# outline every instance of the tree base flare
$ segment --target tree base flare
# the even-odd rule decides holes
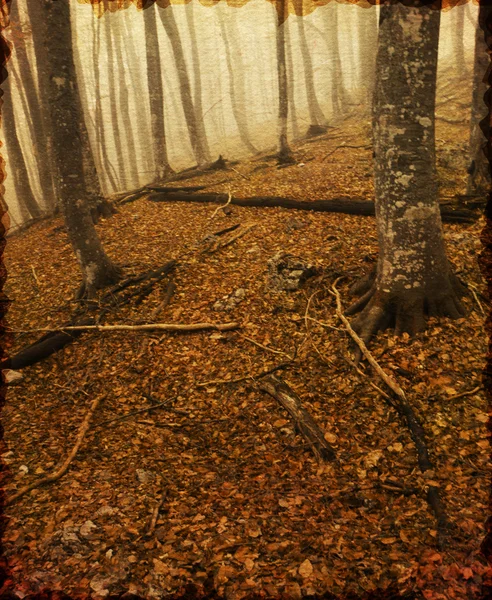
[[[394,329],[396,337],[406,332],[412,337],[418,333],[426,329],[427,317],[446,317],[457,319],[465,316],[465,310],[460,299],[465,291],[464,287],[456,276],[451,273],[445,281],[446,285],[436,285],[422,293],[411,290],[405,293],[381,292],[380,287],[376,281],[376,270],[373,270],[352,287],[351,292],[361,295],[346,311],[346,315],[354,315],[358,313],[352,324],[354,330],[366,344],[380,331],[384,331],[389,328]]]
[[[112,263],[104,269],[101,270],[94,281],[89,285],[86,279],[82,281],[75,295],[75,300],[87,299],[95,298],[96,291],[103,288],[116,283],[121,279],[123,272],[122,268]]]

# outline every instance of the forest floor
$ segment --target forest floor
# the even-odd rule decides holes
[[[160,598],[191,583],[235,600],[257,592],[294,598],[326,592],[341,596],[388,588],[414,592],[423,599],[479,598],[490,575],[479,548],[485,534],[490,479],[487,404],[482,380],[487,344],[485,328],[486,286],[478,265],[483,217],[472,225],[444,224],[448,254],[461,279],[475,292],[464,298],[468,316],[459,320],[431,320],[427,331],[413,340],[382,333],[369,346],[382,368],[398,381],[423,424],[443,503],[453,528],[443,549],[436,547],[436,520],[426,500],[427,479],[419,472],[416,449],[406,425],[371,383],[385,387],[365,362],[358,373],[350,363],[352,351],[346,331],[336,317],[330,287],[336,278],[345,308],[350,303],[349,286],[373,264],[378,250],[373,217],[231,206],[229,215],[212,204],[152,203],[143,196],[97,226],[108,253],[124,267],[127,275],[160,266],[173,257],[181,257],[172,278],[177,291],[155,321],[185,323],[238,321],[236,331],[159,334],[135,331],[88,332],[57,354],[23,371],[23,380],[9,387],[3,414],[4,458],[10,469],[7,495],[58,468],[74,445],[79,428],[94,398],[102,397],[82,445],[66,474],[54,483],[31,491],[6,509],[7,523],[3,543],[11,574],[9,583],[19,596],[44,588],[60,589],[74,597],[86,594],[101,597],[127,590],[141,596]],[[239,196],[278,195],[310,200],[340,196],[373,197],[369,124],[349,122],[322,137],[295,145],[296,164],[279,170],[274,160],[258,157],[190,181],[190,186],[229,180],[209,189]],[[6,251],[7,295],[12,300],[7,322],[14,331],[59,326],[68,320],[78,282],[77,265],[61,220],[56,217],[9,238]],[[277,374],[295,390],[336,451],[336,461],[319,463],[294,428],[286,410],[259,388],[254,376],[294,357],[295,361]],[[467,126],[447,123],[438,137],[442,197],[464,191]],[[278,251],[293,254],[318,267],[318,274],[297,291],[276,293],[268,284],[268,262]],[[165,294],[166,280],[141,305],[125,305],[105,318],[105,324],[146,322]],[[200,241],[213,232],[238,223],[255,225],[227,247],[209,253]],[[11,353],[39,337],[37,333],[16,334]],[[168,404],[122,420],[112,420],[168,399]],[[157,505],[161,506],[154,530],[148,535],[150,521]],[[215,304],[238,291],[228,308]],[[150,340],[144,353],[139,355],[144,338]]]

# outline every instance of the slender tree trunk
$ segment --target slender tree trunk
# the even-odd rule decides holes
[[[128,182],[124,177],[125,171],[125,165],[122,141],[122,135],[120,127],[118,115],[119,112],[118,101],[116,96],[117,78],[114,56],[114,49],[112,33],[110,24],[111,14],[108,10],[102,18],[104,22],[106,48],[108,61],[107,65],[108,67],[107,74],[109,86],[109,94],[108,101],[110,109],[110,116],[112,135],[115,145],[117,177],[121,184],[122,179],[125,190]],[[105,5],[108,0],[104,0]]]
[[[11,85],[11,79],[9,76],[2,85],[3,91],[2,104],[1,111],[3,132],[8,154],[8,164],[13,180],[17,199],[23,219],[36,218],[41,216],[42,212],[34,195],[29,178],[25,158],[19,140],[17,133],[16,124],[12,100]]]
[[[179,81],[181,100],[191,144],[196,161],[200,166],[210,161],[210,156],[201,136],[193,102],[189,77],[185,59],[178,28],[175,20],[172,5],[164,9],[158,8],[161,21],[171,43],[175,63]]]
[[[114,44],[117,67],[118,83],[119,113],[124,124],[125,138],[128,151],[129,163],[129,174],[133,185],[139,186],[140,182],[138,166],[138,161],[134,133],[132,125],[132,116],[130,112],[130,104],[128,90],[131,85],[126,82],[125,63],[122,52],[121,45],[121,36],[119,32],[114,33],[114,28],[110,27],[113,38]]]
[[[486,141],[480,127],[480,121],[487,116],[487,107],[485,103],[485,97],[488,87],[486,80],[486,73],[490,63],[485,37],[478,21],[475,38],[475,48],[472,103],[470,125],[470,165],[468,170],[467,195],[482,195],[489,191],[491,180],[489,162],[484,152]]]
[[[244,66],[242,63],[240,52],[234,52],[237,68],[234,69],[229,40],[227,34],[227,30],[221,10],[221,5],[216,8],[224,46],[229,78],[229,90],[233,114],[238,130],[241,141],[252,154],[256,154],[258,151],[252,143],[248,129],[247,116],[245,111],[244,94],[244,85],[241,80],[244,76]],[[235,19],[234,8],[229,14],[228,25]]]
[[[278,111],[278,137],[279,143],[278,162],[281,164],[287,164],[293,162],[293,156],[288,142],[287,131],[288,109],[288,86],[286,65],[285,36],[286,20],[288,16],[286,0],[280,0],[277,4],[276,43],[279,106]]]
[[[210,161],[210,152],[207,139],[204,121],[203,105],[202,100],[202,89],[200,59],[198,48],[194,18],[194,2],[191,0],[185,7],[185,11],[189,32],[191,44],[192,61],[194,80],[194,108],[196,117],[197,129],[200,140],[204,150]]]
[[[147,174],[151,173],[153,168],[151,152],[142,151],[142,147],[147,148],[148,142],[152,134],[145,111],[139,108],[136,110],[137,138],[138,142],[137,146],[138,150],[137,154],[143,161],[144,172]],[[141,65],[143,61],[140,60],[135,48],[135,31],[132,27],[136,20],[133,11],[125,10],[123,14],[124,34],[119,36],[119,43],[124,47],[126,56],[130,65]],[[134,67],[129,69],[133,97],[137,99],[137,106],[139,107],[140,99],[145,97],[148,93],[147,81],[142,76],[143,69]]]
[[[375,77],[375,63],[377,48],[378,26],[376,5],[369,8],[360,8],[357,12],[358,22],[359,58],[359,84],[361,96],[361,102],[365,103],[370,110],[373,97]]]
[[[331,94],[332,110],[334,115],[340,115],[346,112],[347,94],[344,84],[343,74],[340,55],[338,31],[338,4],[332,1],[329,5],[323,8],[323,12],[327,42],[331,52],[329,53],[328,62],[330,69]]]
[[[42,27],[47,59],[50,69],[48,100],[54,153],[58,168],[63,209],[70,240],[83,275],[83,290],[89,296],[97,289],[114,282],[119,278],[120,272],[105,253],[93,223],[86,197],[87,193],[84,175],[80,125],[81,121],[80,100],[74,65],[69,3],[64,1],[41,0],[44,11],[43,20],[34,26]]]
[[[456,70],[457,78],[460,80],[466,77],[467,72],[466,67],[464,47],[464,6],[456,6],[450,11],[453,18],[453,29],[452,34],[453,44],[454,66]]]
[[[147,66],[148,93],[149,93],[153,151],[156,177],[157,181],[163,180],[174,173],[169,163],[167,148],[164,109],[164,95],[161,70],[162,71],[157,29],[155,5],[151,5],[143,12],[145,31],[145,39]]]
[[[100,46],[100,37],[101,27],[100,20],[93,14],[92,21],[92,29],[94,42],[92,55],[93,69],[95,81],[95,107],[94,126],[96,142],[96,148],[98,152],[98,162],[104,167],[107,178],[113,191],[117,191],[118,187],[116,180],[117,175],[113,168],[108,155],[101,99],[99,62]]]
[[[44,46],[44,41],[42,33],[42,29],[39,25],[44,17],[44,13],[42,3],[38,0],[26,0],[27,11],[30,24],[30,31],[36,60],[37,87],[39,91],[37,98],[37,103],[40,109],[41,130],[44,134],[44,146],[42,138],[40,140],[40,148],[45,148],[44,155],[40,155],[40,160],[44,162],[51,175],[51,184],[53,188],[53,200],[55,208],[60,202],[60,192],[58,182],[59,180],[53,146],[49,135],[50,129],[49,106],[48,99],[49,93],[48,89],[50,84],[49,79],[49,66],[47,62],[46,50]],[[50,203],[49,194],[46,202]],[[34,86],[30,89],[35,90],[36,86]],[[14,0],[14,3],[19,0]],[[31,87],[29,82],[28,86]]]
[[[297,22],[299,37],[299,43],[303,62],[305,81],[305,85],[310,121],[310,125],[306,136],[318,135],[327,131],[327,120],[319,104],[316,93],[314,81],[314,75],[312,61],[306,37],[304,18],[302,15],[302,0],[300,6],[300,16],[297,17]]]
[[[446,316],[457,318],[465,314],[459,299],[461,287],[447,260],[443,238],[438,199],[438,190],[435,163],[435,98],[440,11],[422,7],[409,7],[386,2],[381,9],[375,100],[373,116],[375,164],[375,189],[379,255],[376,277],[369,275],[355,286],[355,291],[364,294],[347,312],[362,311],[353,325],[366,342],[379,329],[394,325],[396,335],[406,331],[411,335],[425,328],[425,316]],[[408,71],[414,75],[408,79]]]
[[[299,139],[301,134],[300,133],[297,116],[295,96],[295,87],[294,85],[295,81],[293,56],[290,31],[289,26],[289,20],[285,24],[285,35],[286,57],[287,76],[288,86],[288,99],[292,136],[294,140]]]
[[[53,210],[56,203],[55,199],[52,175],[49,162],[45,160],[48,147],[40,101],[37,94],[36,87],[28,55],[18,9],[18,0],[14,0],[10,6],[10,15],[11,23],[17,27],[20,34],[15,39],[15,54],[23,87],[28,110],[29,120],[31,127],[33,146],[33,152],[35,157],[40,185],[43,191],[43,199],[48,209]]]

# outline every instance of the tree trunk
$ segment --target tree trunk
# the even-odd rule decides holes
[[[164,95],[161,71],[162,71],[156,20],[156,8],[154,4],[143,11],[145,34],[145,39],[147,70],[148,92],[149,93],[153,151],[156,177],[157,181],[163,180],[174,173],[169,163],[167,148],[164,109]]]
[[[488,87],[486,80],[486,73],[490,63],[485,37],[478,21],[477,24],[475,43],[472,106],[470,124],[470,163],[466,194],[471,195],[484,195],[489,191],[491,180],[489,162],[484,151],[486,140],[480,128],[480,121],[487,116],[487,107],[485,103],[485,97]],[[483,4],[480,9],[484,13]]]
[[[120,274],[119,270],[106,255],[92,221],[90,211],[86,199],[87,194],[83,170],[83,153],[80,141],[81,137],[80,125],[81,121],[80,101],[74,65],[69,3],[64,1],[54,2],[50,0],[42,0],[44,11],[43,22],[36,25],[44,27],[45,50],[50,68],[49,107],[54,153],[59,173],[62,204],[70,240],[82,271],[84,292],[89,296],[97,289],[117,280]]]
[[[43,199],[48,209],[53,210],[56,204],[53,185],[53,180],[49,162],[45,160],[48,148],[45,125],[33,75],[27,52],[22,25],[19,17],[18,0],[14,0],[10,6],[10,14],[11,24],[18,28],[19,34],[15,38],[15,55],[19,68],[19,72],[25,94],[28,111],[29,120],[31,127],[34,157],[35,156],[39,181],[43,194]]]
[[[198,136],[204,151],[207,156],[209,161],[211,160],[204,122],[204,117],[202,99],[202,88],[200,60],[196,35],[194,16],[194,4],[192,0],[184,8],[188,26],[191,44],[192,64],[193,70],[194,92],[194,98],[193,102],[196,119]]]
[[[305,81],[305,85],[310,121],[310,126],[307,133],[308,136],[317,135],[326,132],[327,121],[318,101],[315,89],[313,68],[312,61],[307,42],[305,28],[304,18],[302,15],[302,0],[300,4],[301,11],[297,18],[298,31],[299,35],[299,43],[303,62]]]
[[[464,14],[465,6],[456,6],[451,11],[451,16],[453,17],[452,30],[453,49],[454,61],[454,66],[456,70],[456,75],[458,80],[463,80],[466,76],[466,67],[464,47]]]
[[[129,161],[129,174],[131,181],[131,187],[140,185],[140,181],[138,165],[138,160],[134,132],[132,124],[132,116],[130,112],[130,103],[128,90],[132,88],[132,83],[126,81],[125,62],[122,52],[121,43],[121,31],[116,31],[110,26],[114,44],[117,67],[118,85],[119,113],[123,122]],[[128,188],[128,181],[125,180],[126,187]]]
[[[44,145],[39,146],[46,149],[45,156],[40,156],[40,160],[44,162],[51,174],[51,184],[53,188],[54,205],[58,207],[60,200],[60,192],[58,184],[58,175],[56,171],[56,161],[54,157],[54,149],[49,135],[50,123],[48,97],[49,93],[48,89],[49,85],[49,66],[47,63],[46,50],[44,46],[43,29],[40,25],[44,16],[42,4],[39,0],[26,0],[27,11],[30,24],[30,30],[36,61],[37,87],[39,92],[37,100],[40,108],[41,128],[44,133]],[[28,87],[32,87],[29,82]]]
[[[375,74],[375,63],[377,48],[378,27],[376,5],[369,8],[362,8],[361,6],[357,12],[358,24],[357,28],[359,44],[359,84],[361,95],[361,102],[366,104],[369,110],[372,104],[374,88]]]
[[[98,155],[98,162],[105,170],[108,181],[113,191],[117,191],[118,187],[116,180],[116,173],[107,153],[106,135],[102,110],[100,83],[99,54],[100,52],[100,37],[101,27],[100,20],[93,14],[92,21],[92,30],[94,43],[93,47],[92,58],[94,77],[95,82],[94,85],[95,88],[94,93],[95,98],[94,125],[96,144],[95,144]]]
[[[237,49],[234,54],[236,58],[237,69],[234,68],[227,31],[220,5],[216,9],[224,45],[229,79],[229,90],[233,114],[238,130],[241,141],[252,154],[256,154],[258,151],[252,143],[248,129],[247,116],[245,109],[244,96],[244,83],[242,79],[244,76],[244,68],[241,58],[240,49]],[[229,12],[228,24],[231,24],[235,18],[235,12],[233,10]],[[238,31],[235,27],[233,34]]]
[[[425,316],[446,316],[457,318],[465,314],[459,298],[461,287],[448,262],[445,251],[438,200],[438,190],[435,163],[435,97],[440,11],[422,7],[407,7],[387,1],[381,9],[373,126],[375,161],[375,187],[379,256],[375,277],[367,276],[352,290],[364,294],[348,311],[349,315],[362,310],[353,327],[367,342],[377,330],[394,327],[396,335],[406,331],[411,335],[425,328]]]
[[[197,122],[195,110],[193,102],[189,77],[185,59],[178,28],[175,20],[172,5],[164,9],[158,9],[161,21],[171,43],[174,59],[179,81],[181,100],[189,135],[190,141],[196,161],[200,166],[210,161],[210,156],[207,149],[204,145],[204,141],[200,135],[200,130]]]
[[[127,182],[124,177],[125,173],[125,164],[122,143],[122,139],[118,116],[119,111],[118,102],[116,95],[117,78],[114,57],[114,51],[112,33],[110,23],[111,13],[107,10],[103,17],[105,32],[105,40],[107,56],[107,75],[109,86],[109,95],[108,100],[110,111],[111,130],[115,148],[117,177],[121,185],[122,179],[125,190]],[[105,5],[108,0],[103,0]]]
[[[287,0],[280,0],[277,4],[276,43],[279,106],[278,111],[278,135],[279,145],[278,160],[279,164],[288,164],[294,161],[291,149],[288,142],[287,131],[288,107],[288,86],[286,66],[285,39],[285,34],[286,20],[288,16]]]
[[[333,114],[338,116],[345,111],[347,96],[343,81],[343,73],[341,63],[338,34],[338,3],[332,1],[329,5],[323,8],[323,13],[328,47],[331,49],[328,62],[330,66],[331,97]]]
[[[297,116],[294,83],[295,82],[293,56],[290,32],[288,22],[286,22],[285,27],[286,62],[288,88],[287,92],[292,135],[293,139],[296,140],[300,138],[300,133]]]
[[[17,199],[23,219],[36,218],[40,217],[42,213],[38,203],[34,195],[29,178],[25,159],[17,133],[16,122],[12,100],[11,79],[9,76],[2,85],[3,89],[2,105],[1,110],[3,134],[7,148],[9,168],[13,179]]]

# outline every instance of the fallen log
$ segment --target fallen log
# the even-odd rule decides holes
[[[259,384],[259,388],[267,393],[279,402],[288,412],[291,416],[297,429],[307,442],[317,459],[323,461],[335,459],[335,451],[331,445],[325,440],[323,432],[308,411],[302,407],[301,401],[298,395],[283,381],[272,374],[260,379]]]
[[[304,201],[285,197],[267,196],[260,197],[232,198],[229,204],[246,207],[272,208],[276,207],[309,211],[341,213],[363,216],[375,216],[374,202],[360,198],[341,197],[325,200]],[[148,195],[148,200],[155,202],[186,202],[209,203],[222,203],[228,199],[228,194],[204,194],[177,192],[156,192]],[[471,223],[479,217],[474,211],[458,208],[448,205],[440,205],[442,221],[453,223]]]

